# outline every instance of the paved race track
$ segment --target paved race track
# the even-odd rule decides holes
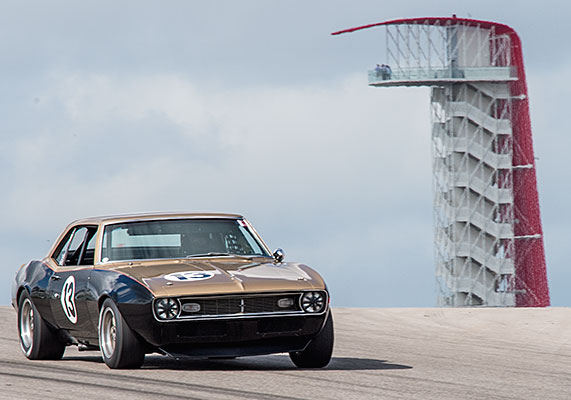
[[[525,399],[571,399],[571,308],[523,309],[334,309],[336,344],[332,362],[325,370],[301,370],[294,367],[287,355],[278,355],[227,360],[179,361],[156,355],[147,356],[143,369],[112,371],[103,364],[98,352],[81,352],[69,347],[62,361],[28,361],[21,353],[17,339],[16,314],[11,307],[0,307],[0,398],[5,399],[219,399]]]

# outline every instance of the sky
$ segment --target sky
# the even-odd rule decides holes
[[[333,31],[395,18],[452,15],[501,22],[513,27],[522,38],[528,85],[551,299],[554,306],[571,306],[571,273],[567,253],[571,220],[567,205],[571,203],[568,123],[564,122],[570,96],[571,47],[566,26],[571,7],[565,2],[544,1],[538,13],[538,2],[502,1],[383,2],[379,1],[24,1],[0,0],[0,180],[3,189],[0,198],[0,304],[10,303],[10,286],[20,264],[44,257],[61,231],[72,220],[90,216],[149,211],[211,211],[245,214],[271,248],[284,248],[286,260],[303,262],[317,269],[328,282],[334,306],[379,307],[428,307],[436,305],[433,252],[429,88],[368,88],[366,71],[384,59],[384,38],[382,28],[331,37]]]

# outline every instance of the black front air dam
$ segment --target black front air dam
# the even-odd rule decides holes
[[[193,320],[166,322],[155,321],[150,328],[146,330],[142,336],[151,344],[166,350],[169,345],[188,345],[189,348],[216,347],[226,344],[236,347],[243,343],[250,347],[258,343],[273,343],[286,342],[290,337],[294,347],[305,346],[309,340],[319,333],[324,324],[327,313],[320,315],[310,315],[229,319],[213,320]]]
[[[277,338],[247,342],[233,343],[192,345],[184,344],[175,344],[163,346],[159,348],[163,353],[176,358],[188,357],[193,358],[218,357],[231,357],[250,356],[270,354],[304,350],[311,340],[311,337],[292,337],[288,338]]]

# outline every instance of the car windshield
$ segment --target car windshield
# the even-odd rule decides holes
[[[107,225],[104,231],[101,256],[102,262],[129,260],[196,257],[236,255],[241,256],[268,256],[267,252],[248,227],[245,221],[240,219],[178,219],[170,220],[142,221]]]

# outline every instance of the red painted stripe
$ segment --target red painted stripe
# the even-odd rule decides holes
[[[414,24],[429,25],[438,25],[442,26],[449,25],[456,23],[461,23],[468,26],[478,26],[482,28],[487,29],[494,27],[497,33],[503,34],[516,33],[513,29],[507,25],[493,22],[473,19],[450,17],[423,17],[419,18],[398,19],[375,23],[352,28],[346,29],[331,33],[331,35],[338,35],[348,33],[379,26],[392,25]]]

